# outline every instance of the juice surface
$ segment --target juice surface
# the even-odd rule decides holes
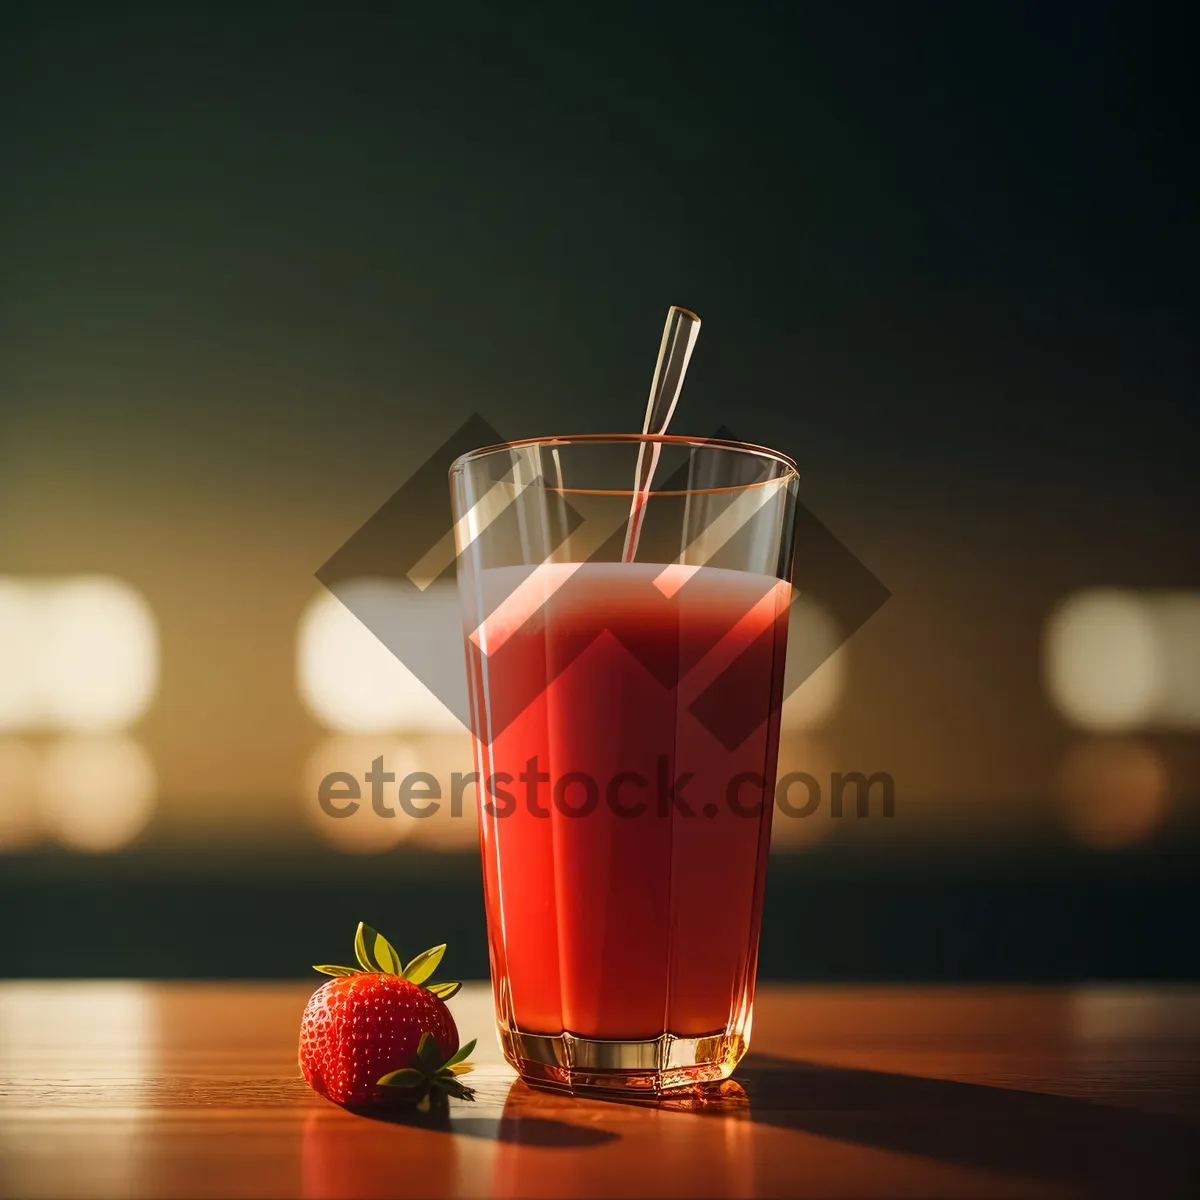
[[[493,971],[499,1010],[520,1031],[608,1039],[650,1039],[666,1032],[691,1038],[723,1030],[751,1000],[765,862],[769,839],[789,587],[771,577],[721,569],[597,562],[543,566],[533,576],[503,568],[483,572],[479,585],[489,620],[467,637],[483,815],[483,864]]]

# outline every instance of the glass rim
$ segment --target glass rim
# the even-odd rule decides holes
[[[665,434],[618,433],[614,434],[585,434],[543,435],[480,447],[461,455],[453,461],[449,469],[451,475],[462,472],[468,465],[504,451],[531,446],[555,447],[582,444],[642,444],[683,445],[727,451],[773,462],[783,467],[785,472],[775,478],[742,485],[731,485],[714,489],[695,489],[701,491],[738,490],[799,479],[799,470],[795,461],[783,453],[761,445],[736,440]],[[634,489],[614,489],[614,494],[632,493]]]

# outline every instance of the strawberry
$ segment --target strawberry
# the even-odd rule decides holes
[[[314,969],[334,977],[311,996],[303,1013],[298,1060],[307,1084],[320,1094],[343,1106],[362,1107],[415,1102],[427,1110],[431,1094],[438,1093],[471,1100],[473,1093],[456,1079],[473,1068],[464,1061],[476,1044],[474,1040],[460,1049],[458,1029],[444,1001],[460,989],[458,983],[426,984],[446,952],[444,944],[426,951],[402,968],[396,951],[383,936],[360,923],[355,938],[356,957],[362,969],[321,964]],[[375,960],[367,954],[370,943]]]

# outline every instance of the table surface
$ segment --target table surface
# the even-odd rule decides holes
[[[487,985],[471,985],[450,1003],[465,1038],[479,1034],[476,1104],[453,1103],[448,1114],[389,1121],[350,1115],[307,1090],[295,1065],[298,1020],[311,986],[292,984],[0,983],[0,1196],[12,1197],[716,1196],[876,1196],[1029,1197],[1089,1194],[1200,1195],[1200,988],[854,988],[767,986],[759,989],[751,1053],[726,1085],[655,1106],[541,1093],[516,1080],[495,1045]]]

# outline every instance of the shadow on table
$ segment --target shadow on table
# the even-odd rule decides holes
[[[900,1153],[919,1155],[952,1164],[1080,1186],[1096,1192],[1200,1195],[1200,1124],[1186,1118],[1126,1109],[1078,1098],[863,1069],[838,1067],[750,1054],[739,1067],[723,1098],[719,1087],[711,1103],[699,1103],[691,1112],[733,1115],[740,1108],[744,1119]]]
[[[435,1107],[430,1113],[407,1109],[385,1112],[366,1111],[358,1114],[372,1120],[511,1144],[544,1148],[580,1149],[603,1145],[620,1139],[617,1133],[603,1129],[581,1126],[551,1118],[525,1114],[505,1114],[499,1117],[463,1115],[461,1109],[457,1109],[452,1119],[447,1108]]]
[[[505,1114],[495,1119],[440,1107],[426,1114],[410,1109],[390,1113],[338,1111],[330,1105],[308,1113],[300,1141],[300,1191],[307,1200],[394,1200],[395,1196],[458,1195],[466,1185],[471,1195],[490,1193],[525,1195],[526,1153],[517,1147],[534,1146],[577,1150],[557,1157],[572,1164],[584,1160],[578,1151],[615,1139],[617,1135],[531,1114],[514,1119]],[[471,1138],[496,1142],[495,1154],[482,1159],[465,1151]]]
[[[548,1148],[586,1148],[610,1143],[619,1139],[619,1134],[608,1130],[580,1126],[547,1118],[522,1116],[497,1118],[475,1117],[458,1117],[453,1124],[453,1131],[460,1134],[520,1145]]]

